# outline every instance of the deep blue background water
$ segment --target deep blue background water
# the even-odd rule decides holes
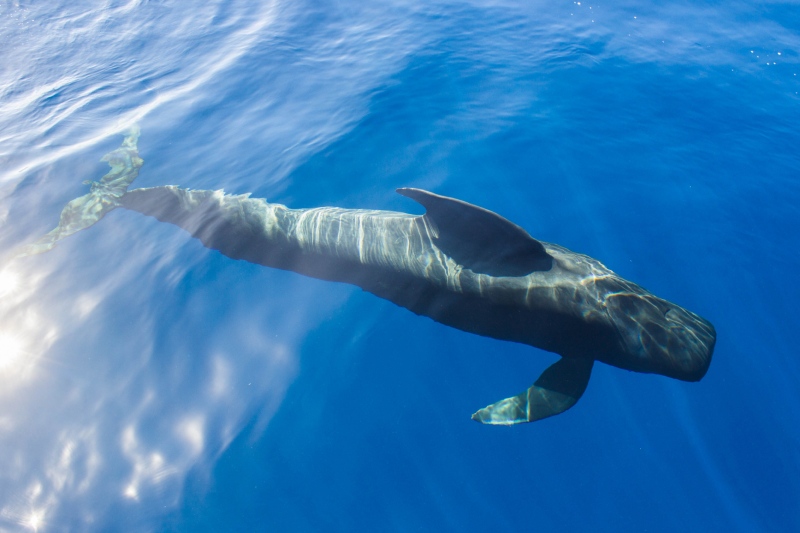
[[[797,359],[800,175],[800,7],[774,2],[577,3],[573,2],[397,2],[90,2],[4,3],[0,8],[0,197],[0,295],[0,530],[293,531],[797,531],[800,527],[800,367]],[[245,193],[296,207],[328,205],[422,212],[393,191],[398,186],[422,187],[484,206],[525,227],[533,236],[596,257],[623,276],[712,320],[719,336],[709,375],[695,384],[598,365],[583,399],[565,415],[514,428],[484,427],[468,419],[476,409],[528,387],[555,355],[454,331],[353,288],[233,261],[206,249],[174,227],[121,210],[41,256],[12,261],[6,253],[55,227],[61,208],[107,170],[100,157],[120,144],[120,133],[133,122],[142,126],[140,187],[167,184]]]

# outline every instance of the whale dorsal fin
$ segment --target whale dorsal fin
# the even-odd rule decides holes
[[[437,247],[460,264],[476,272],[494,276],[523,276],[535,271],[546,271],[552,267],[552,258],[541,243],[532,237],[522,228],[493,212],[457,199],[441,196],[421,189],[401,188],[397,192],[418,202],[426,209],[425,219],[430,229]]]
[[[472,415],[472,419],[485,424],[498,425],[511,425],[539,420],[562,413],[573,406],[583,394],[588,383],[594,361],[590,359],[577,359],[563,358],[546,369],[533,385],[519,395],[502,400],[478,411]]]

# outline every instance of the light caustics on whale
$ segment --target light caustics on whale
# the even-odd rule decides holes
[[[19,256],[49,251],[60,239],[88,227],[119,206],[180,226],[208,247],[230,257],[321,279],[350,283],[437,322],[483,336],[531,345],[561,355],[561,359],[546,369],[528,390],[479,410],[471,418],[483,423],[507,425],[538,420],[563,412],[575,404],[587,386],[594,360],[636,372],[655,373],[686,381],[701,380],[709,367],[716,338],[714,327],[700,316],[654,295],[613,273],[598,261],[554,244],[537,241],[516,225],[494,213],[462,201],[411,188],[398,189],[399,193],[420,203],[427,211],[421,216],[395,212],[333,208],[294,209],[241,195],[228,195],[220,191],[192,190],[171,186],[127,190],[144,163],[137,153],[138,128],[130,130],[120,148],[105,156],[112,170],[92,186],[89,193],[66,204],[57,228],[21,250]]]

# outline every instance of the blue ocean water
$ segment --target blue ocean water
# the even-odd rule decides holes
[[[0,489],[0,531],[800,531],[800,373],[796,345],[800,227],[800,7],[778,2],[526,2],[509,0],[340,2],[146,1],[56,2],[4,2],[0,7]],[[597,258],[624,277],[713,321],[719,337],[710,371],[698,384],[596,365],[587,392],[572,410],[547,420],[509,428],[484,426],[469,420],[474,410],[527,388],[556,355],[453,330],[354,288],[228,259],[173,227],[122,209],[42,255],[12,261],[9,252],[54,228],[62,207],[108,170],[99,158],[119,145],[123,131],[133,123],[141,126],[140,153],[145,162],[135,186],[174,185],[251,194],[294,207],[335,206],[421,212],[419,206],[393,192],[398,186],[420,187],[487,207],[527,229],[533,236]]]

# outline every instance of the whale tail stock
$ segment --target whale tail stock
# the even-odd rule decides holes
[[[568,358],[564,357],[545,370],[533,385],[525,391],[515,396],[500,401],[481,409],[472,415],[472,420],[491,425],[513,425],[521,423],[531,422],[559,414],[572,407],[580,398],[585,390],[589,380],[594,361],[589,359]]]
[[[138,140],[140,131],[138,126],[133,126],[127,131],[120,147],[105,155],[100,161],[107,161],[111,169],[97,182],[83,182],[91,186],[89,193],[71,201],[62,210],[58,226],[34,242],[19,248],[13,257],[22,257],[39,254],[48,251],[54,247],[58,241],[81,230],[88,228],[104,217],[107,213],[119,206],[119,201],[125,194],[128,188],[138,175],[143,162],[138,153]]]

